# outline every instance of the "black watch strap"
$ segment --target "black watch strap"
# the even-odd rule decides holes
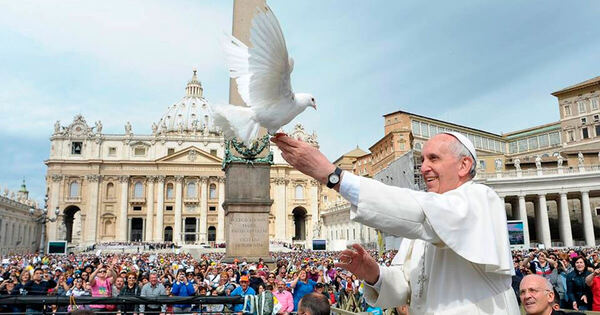
[[[341,178],[342,169],[338,167],[337,166],[333,173],[329,174],[328,179],[327,186],[328,188],[332,188],[340,182]],[[332,183],[332,178],[335,178],[337,175],[337,181],[333,182]]]

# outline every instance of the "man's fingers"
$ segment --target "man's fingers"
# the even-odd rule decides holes
[[[360,245],[355,243],[355,244],[352,245],[352,246],[356,251],[357,254],[361,256],[363,256],[366,252],[364,248]]]
[[[300,144],[300,142],[286,135],[281,135],[283,136],[279,136],[271,138],[272,141],[276,143],[282,143],[292,147],[298,147]]]

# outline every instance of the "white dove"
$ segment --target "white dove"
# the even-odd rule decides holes
[[[269,134],[274,135],[277,131],[310,106],[316,109],[315,99],[312,95],[304,93],[293,93],[291,86],[290,77],[294,64],[293,59],[289,58],[284,38],[278,21],[268,6],[264,10],[258,9],[252,21],[250,32],[250,41],[253,47],[249,48],[234,36],[228,35],[224,48],[229,66],[230,76],[236,80],[238,92],[243,100],[249,106],[222,105],[214,108],[214,121],[221,129],[227,138],[236,137],[247,145],[256,137],[260,126],[266,128]]]

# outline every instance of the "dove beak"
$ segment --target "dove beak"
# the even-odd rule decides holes
[[[316,103],[312,104],[311,107],[313,107],[316,111],[317,108]]]

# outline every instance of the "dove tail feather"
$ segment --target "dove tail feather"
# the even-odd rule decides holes
[[[255,113],[251,108],[247,107],[231,105],[222,105],[215,108],[214,113],[214,121],[217,126],[221,128],[225,137],[230,139],[234,137],[244,142],[248,146],[253,139],[255,139],[258,133],[260,125],[254,120]]]

